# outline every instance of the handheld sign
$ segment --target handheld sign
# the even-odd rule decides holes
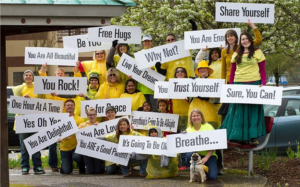
[[[43,65],[47,62],[48,65],[72,66],[75,66],[77,61],[78,61],[78,50],[74,49],[53,48],[37,47],[26,47],[25,50],[25,64],[35,64],[35,65],[39,64]]]
[[[204,151],[220,149],[227,149],[227,138],[226,129],[222,129],[220,130],[213,130],[197,132],[182,134],[167,135],[167,140],[168,152],[171,153],[183,153],[197,151]]]
[[[131,123],[134,127],[134,129],[141,129],[143,130],[148,129],[148,125],[150,122],[152,126],[154,126],[158,127],[163,131],[168,131],[177,132],[178,123],[179,115],[175,114],[162,113],[152,112],[148,112],[132,111],[131,118]]]
[[[166,77],[149,68],[145,69],[139,69],[137,65],[135,59],[126,54],[122,54],[122,56],[117,66],[117,69],[124,73],[124,74],[131,75],[133,79],[153,90],[154,90],[154,86],[156,81],[163,81],[165,78]]]
[[[187,98],[183,96],[176,96],[178,97],[174,96],[175,97],[169,96],[168,92],[169,82],[161,81],[156,81],[155,83],[154,94],[154,98],[159,99],[159,98],[170,99],[183,99]]]
[[[221,88],[225,81],[224,79],[202,79],[198,78],[193,80],[194,79],[186,78],[182,78],[180,79],[169,79],[169,82],[168,95],[172,97],[195,97],[199,96],[204,97],[212,97],[219,98],[221,94]]]
[[[189,51],[184,49],[184,41],[182,40],[180,41],[179,41],[152,48],[145,50],[140,51],[134,54],[136,61],[137,64],[140,69],[144,69],[153,66],[158,62],[164,63],[167,62],[185,57],[189,56],[191,55]]]
[[[78,95],[78,94],[82,93],[86,95],[87,91],[86,87],[87,83],[87,78],[85,77],[62,77],[40,76],[36,76],[35,79],[34,93],[37,94],[50,94],[54,92],[57,94],[74,94]]]
[[[107,99],[95,100],[81,101],[81,117],[85,118],[87,117],[85,112],[87,108],[92,107],[96,109],[97,113],[97,117],[101,117],[106,116],[106,115],[105,111],[107,107],[112,106],[116,109],[117,113],[115,114],[118,116],[127,115],[131,115],[131,98],[119,98],[115,99]]]
[[[117,119],[107,121],[100,123],[97,125],[93,125],[80,129],[79,130],[77,134],[79,134],[82,136],[91,137],[93,138],[104,137],[109,134],[115,133],[115,132],[117,128],[117,124],[118,122],[121,118],[117,118]],[[123,116],[122,118],[125,118],[129,120],[128,116]]]
[[[53,113],[48,113],[50,114],[43,114],[35,115],[37,114],[20,115],[15,117],[16,130],[16,134],[22,133],[26,133],[37,132],[42,130],[48,127],[52,126],[57,123],[63,120],[64,119],[69,117],[69,114],[67,113],[61,113],[57,114]]]
[[[253,104],[260,104],[277,105],[281,105],[283,88],[282,87],[264,86],[260,87],[257,85],[238,85],[228,84],[222,86],[222,92],[220,102],[223,103],[232,103]]]
[[[166,138],[154,137],[133,136],[131,136],[121,135],[120,138],[118,146],[118,151],[124,153],[131,153],[133,152],[141,154],[158,155],[164,155],[172,157],[176,157],[176,154],[170,154],[167,149],[167,142]]]
[[[125,166],[127,166],[130,158],[130,154],[126,153],[121,153],[117,151],[118,144],[98,139],[78,135],[78,143],[76,148],[75,153],[95,158],[108,161],[119,164]]]
[[[74,36],[71,36],[63,37],[63,44],[65,49],[77,49],[79,53],[82,52],[87,52],[101,50],[106,50],[111,48],[111,43],[105,42],[96,41],[88,40],[88,36],[86,35],[78,35]]]
[[[253,23],[270,23],[274,24],[274,4],[264,4],[258,3],[254,4],[246,3],[228,3],[216,2],[216,6],[215,13],[216,22],[232,22],[247,23],[249,18]]]
[[[209,49],[210,48],[224,46],[225,42],[225,36],[226,32],[230,29],[218,29],[214,30],[210,30],[194,31],[188,31],[184,32],[184,46],[186,50],[189,49],[195,49],[206,48],[207,45]],[[236,31],[238,35],[239,37],[241,32],[240,28],[231,28],[231,29]]]
[[[11,95],[10,100],[9,112],[15,114],[43,114],[48,112],[55,113],[61,113],[63,108],[63,101],[46,99],[43,99],[29,98],[12,96]]]
[[[54,125],[42,130],[35,134],[25,139],[24,138],[24,143],[29,154],[30,155],[31,155],[58,141],[59,139],[63,140],[62,139],[75,133],[78,131],[77,125],[73,117],[69,117]]]
[[[113,25],[113,26],[100,27],[92,28],[88,28],[88,39],[93,41],[110,42],[115,41],[113,40],[118,40],[118,43],[122,43],[141,44],[141,38],[142,36],[140,27],[124,26],[117,26]]]

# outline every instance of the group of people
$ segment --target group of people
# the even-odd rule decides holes
[[[13,88],[14,95],[30,98],[43,98],[64,101],[63,111],[74,117],[79,129],[98,124],[103,121],[115,119],[117,114],[115,108],[111,107],[106,108],[106,117],[98,118],[95,108],[89,108],[85,111],[87,115],[87,119],[80,118],[80,101],[85,100],[120,98],[131,98],[132,104],[132,111],[171,113],[179,115],[178,128],[177,133],[187,133],[219,129],[227,129],[227,140],[243,144],[258,145],[259,143],[257,139],[265,134],[263,106],[252,104],[220,104],[217,98],[198,97],[182,99],[154,99],[154,91],[116,69],[116,68],[123,53],[130,55],[130,45],[113,41],[112,46],[108,54],[103,50],[95,51],[92,61],[77,62],[74,68],[74,77],[81,77],[84,71],[88,79],[87,94],[71,95],[60,95],[53,93],[46,95],[38,95],[34,93],[34,74],[31,70],[24,71],[24,84]],[[265,57],[261,50],[257,48],[263,40],[256,26],[249,21],[248,24],[253,28],[255,39],[247,32],[242,32],[239,39],[235,30],[228,30],[225,35],[226,48],[201,49],[196,58],[197,66],[195,70],[192,55],[162,64],[159,62],[150,68],[165,76],[167,81],[171,78],[193,78],[197,77],[201,79],[225,79],[227,84],[245,84],[262,86],[266,84]],[[129,167],[140,164],[140,176],[147,176],[147,178],[176,177],[179,169],[184,170],[188,168],[192,153],[181,154],[176,158],[170,158],[165,156],[143,155],[132,153],[128,166],[120,166],[123,176],[128,177],[131,173]],[[79,173],[98,174],[103,173],[112,174],[116,173],[118,166],[114,163],[81,155],[75,153],[77,142],[75,134],[60,140],[61,165],[60,172],[69,175],[73,169],[73,160],[78,164]],[[117,143],[121,135],[164,137],[172,132],[163,132],[157,127],[151,127],[147,130],[132,130],[129,120],[120,117],[116,132],[105,137],[106,141]],[[216,179],[223,167],[221,150],[213,151],[199,151],[202,158],[202,163],[209,168],[207,173],[208,179]],[[22,174],[29,174],[29,156],[23,141],[27,137],[33,135],[29,133],[19,135],[21,147],[21,160]],[[58,172],[57,161],[56,144],[49,146],[49,164],[54,172]],[[32,155],[35,174],[44,174],[41,164],[40,151]],[[153,47],[152,38],[149,34],[142,37],[143,51]],[[176,41],[175,35],[169,33],[166,37],[166,43],[171,43]],[[44,64],[39,72],[39,76],[47,76],[46,71],[47,64]],[[60,77],[65,76],[63,69],[58,68],[54,75]],[[209,51],[208,59],[203,60],[206,52]]]

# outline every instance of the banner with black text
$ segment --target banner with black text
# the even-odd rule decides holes
[[[155,83],[154,94],[154,98],[158,99],[162,98],[167,99],[184,99],[187,97],[181,96],[176,97],[169,96],[168,92],[169,82],[161,81],[156,81]]]

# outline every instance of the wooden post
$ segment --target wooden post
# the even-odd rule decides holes
[[[1,29],[1,52],[0,57],[1,55],[0,68],[0,107],[0,159],[0,186],[3,187],[9,187],[9,177],[8,158],[8,134],[7,113],[7,93],[6,86],[7,82],[6,71],[6,44],[5,31]]]

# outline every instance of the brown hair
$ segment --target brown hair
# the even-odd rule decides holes
[[[192,127],[193,125],[194,127],[192,120],[192,113],[195,112],[198,114],[200,114],[201,118],[201,124],[205,124],[206,122],[203,114],[200,109],[196,108],[194,108],[190,113],[190,117],[189,121]]]
[[[125,121],[128,125],[129,128],[127,129],[127,133],[131,132],[130,131],[130,125],[129,120],[125,118],[122,118],[118,121],[116,133],[117,138],[117,142],[119,142],[120,134],[121,136],[121,130],[120,132],[119,128],[121,124],[121,122]]]
[[[243,35],[247,36],[248,39],[251,44],[250,45],[248,49],[249,50],[248,59],[251,59],[253,57],[255,49],[254,46],[254,44],[252,36],[247,32],[243,32],[240,37],[240,46],[237,52],[238,53],[236,57],[235,58],[237,64],[240,64],[242,60],[242,57],[244,53],[245,48],[241,45],[241,39]]]
[[[175,69],[174,78],[178,78],[176,76],[176,71],[180,68],[184,71],[185,75],[185,78],[188,78],[187,71],[184,67],[178,67]]]
[[[236,39],[235,44],[233,48],[233,50],[234,52],[237,48],[238,36],[235,30],[229,29],[231,30],[228,30],[225,34],[225,47],[227,44],[227,54],[229,54],[230,48],[230,46],[227,40],[227,36],[229,35],[233,35]]]

